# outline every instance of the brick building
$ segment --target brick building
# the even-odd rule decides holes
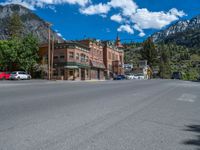
[[[123,65],[124,63],[124,51],[117,47],[113,42],[105,41],[104,44],[104,48],[103,52],[104,56],[103,59],[104,57],[105,70],[105,74],[106,78],[111,78],[115,75],[125,74],[124,73]]]
[[[92,79],[98,80],[109,79],[116,75],[124,74],[123,66],[124,62],[124,53],[122,49],[124,47],[120,43],[119,37],[117,37],[116,43],[108,42],[107,41],[103,42],[95,40],[89,39],[78,41],[66,41],[62,43],[54,43],[54,52],[53,63],[54,61],[53,77],[54,79],[75,80],[94,80]],[[40,46],[40,56],[42,59],[42,64],[47,64],[48,52],[48,46],[49,45],[45,44]]]
[[[90,63],[91,67],[90,72],[90,78],[92,79],[96,79],[100,80],[105,79],[104,73],[105,67],[103,59],[103,46],[102,42],[92,39],[88,39],[79,41],[81,43],[85,45],[90,48]]]
[[[54,78],[58,79],[62,79],[62,76],[64,80],[86,80],[90,79],[90,75],[89,74],[90,70],[90,66],[89,55],[90,57],[89,51],[89,47],[86,46],[76,42],[66,42],[62,43],[56,43],[54,47],[55,51],[54,52],[54,69],[53,74]],[[47,57],[48,46],[46,45],[44,45],[40,47],[40,55],[42,55],[43,59],[46,59]]]

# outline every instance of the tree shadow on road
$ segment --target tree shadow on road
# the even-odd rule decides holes
[[[183,130],[186,131],[187,131],[195,133],[195,137],[192,139],[190,139],[183,141],[183,144],[197,147],[197,150],[200,150],[200,125],[190,125],[185,127],[187,128]]]

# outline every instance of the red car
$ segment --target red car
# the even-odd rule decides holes
[[[0,80],[5,80],[3,79],[8,80],[9,80],[10,76],[10,73],[8,72],[0,72]]]

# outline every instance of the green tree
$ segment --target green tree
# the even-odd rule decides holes
[[[38,60],[38,54],[39,46],[37,38],[31,35],[27,35],[27,36],[21,39],[17,38],[14,38],[7,41],[0,41],[0,59],[1,69],[4,70],[11,70],[9,71],[17,70],[21,70],[30,71],[37,62]]]
[[[39,58],[38,54],[39,48],[39,44],[38,39],[33,36],[33,35],[30,34],[28,35],[24,38],[22,39],[21,43],[22,43],[20,48],[18,52],[18,62],[20,66],[20,68],[27,71],[32,71],[30,70],[34,68],[33,67],[37,62]]]
[[[171,78],[171,74],[170,59],[170,52],[168,46],[167,46],[163,44],[159,47],[160,51],[161,55],[160,53],[160,58],[159,73],[160,77],[165,79],[169,79]]]
[[[9,22],[8,23],[8,28],[9,34],[11,38],[15,38],[18,37],[18,38],[22,36],[23,28],[23,24],[20,17],[17,13],[14,13],[10,18]]]
[[[0,59],[1,69],[4,70],[13,70],[13,66],[14,68],[17,62],[17,50],[20,46],[20,42],[16,40],[11,40],[7,41],[0,41]]]
[[[20,70],[31,71],[34,65],[37,63],[38,59],[39,42],[37,38],[30,34],[26,35],[23,35],[23,25],[20,16],[17,14],[13,14],[10,19],[9,23],[8,24],[8,28],[10,35],[10,40],[0,41],[0,69],[13,71],[14,70]]]
[[[143,44],[143,49],[141,51],[141,55],[143,60],[147,60],[148,61],[148,65],[151,67],[155,66],[157,63],[157,55],[158,57],[157,53],[158,54],[155,46],[152,39],[150,38],[148,38]]]

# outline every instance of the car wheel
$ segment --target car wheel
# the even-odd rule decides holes
[[[5,77],[4,77],[2,78],[1,79],[1,80],[5,80]]]
[[[20,80],[20,77],[17,77],[17,80]]]
[[[30,80],[31,79],[29,75],[27,79],[28,80]]]

